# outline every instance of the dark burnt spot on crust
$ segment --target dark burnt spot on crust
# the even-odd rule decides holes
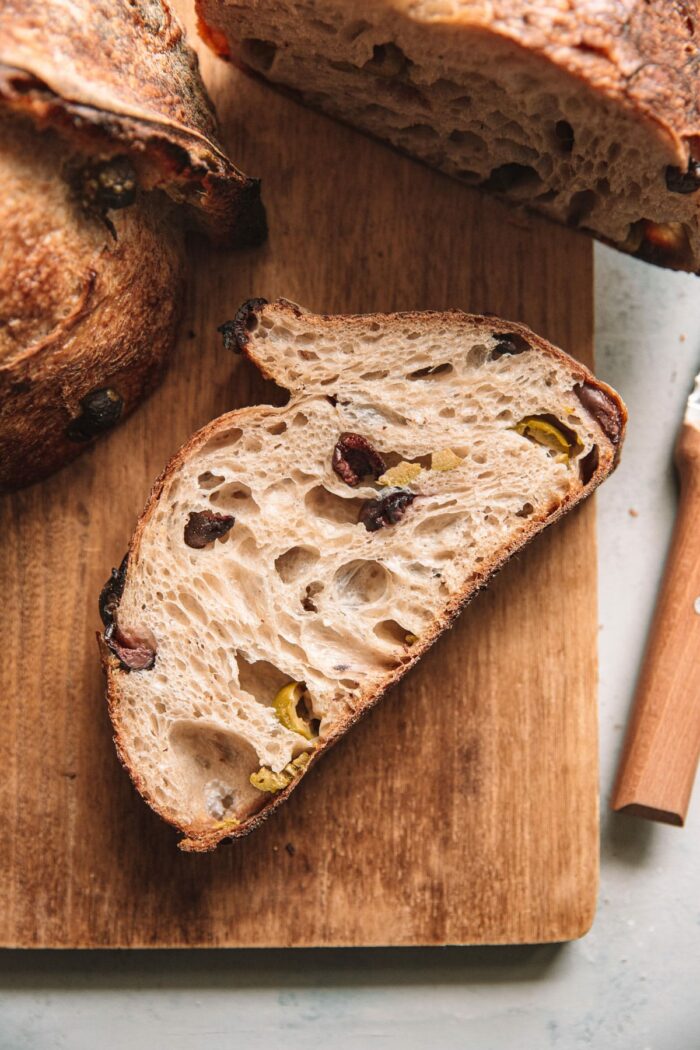
[[[334,471],[344,482],[352,487],[357,487],[363,478],[369,476],[376,479],[386,471],[386,463],[381,455],[364,436],[351,432],[344,432],[340,436],[334,448],[332,456],[332,466]]]
[[[623,419],[620,409],[614,400],[600,388],[589,383],[585,382],[574,387],[575,393],[582,405],[597,422],[606,436],[617,449],[620,445],[623,428]]]
[[[222,334],[225,349],[240,353],[249,342],[249,333],[253,331],[257,325],[257,312],[269,302],[263,298],[252,298],[243,303],[236,313],[233,319],[223,323],[217,330]]]
[[[124,589],[129,558],[129,554],[127,551],[118,569],[113,567],[109,578],[104,585],[99,595],[99,608],[100,616],[105,627],[109,627],[113,622]]]
[[[367,531],[373,532],[398,523],[402,520],[408,508],[413,502],[416,494],[405,490],[398,490],[388,494],[380,499],[367,500],[361,508],[358,521],[364,525]]]
[[[81,414],[72,421],[66,431],[69,440],[79,442],[88,441],[112,428],[120,419],[123,408],[123,400],[118,392],[111,388],[99,388],[92,391],[80,400]]]
[[[105,629],[104,638],[106,644],[110,650],[118,659],[122,668],[127,671],[136,671],[149,670],[154,666],[156,658],[155,640],[149,632],[142,632],[122,630],[113,622]]]
[[[235,523],[235,516],[216,513],[210,510],[190,512],[184,528],[184,543],[192,549],[202,549],[217,540],[226,536]]]

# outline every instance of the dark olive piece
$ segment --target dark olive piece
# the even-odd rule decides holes
[[[334,471],[344,482],[352,487],[357,487],[363,478],[369,476],[376,479],[386,471],[386,464],[380,453],[360,434],[349,432],[343,432],[334,448],[332,456],[332,466]]]
[[[597,470],[599,463],[599,450],[597,445],[593,445],[589,452],[579,461],[579,473],[580,479],[583,485],[587,485]]]
[[[190,512],[184,530],[184,542],[193,549],[203,549],[211,543],[225,536],[235,524],[235,516],[219,514],[209,510],[204,511]]]
[[[119,660],[124,670],[131,671],[150,670],[155,664],[156,654],[154,648],[144,639],[132,634],[123,632],[112,622],[105,628],[104,639],[106,644]]]
[[[398,490],[388,494],[379,500],[368,500],[362,505],[358,519],[365,527],[367,531],[373,532],[400,522],[404,516],[407,509],[415,499],[415,495],[411,492],[404,490]]]
[[[92,391],[80,400],[82,412],[69,426],[67,430],[67,437],[73,441],[87,441],[112,428],[120,419],[123,407],[123,401],[118,392],[110,388],[99,388]]]
[[[236,313],[233,319],[225,322],[216,329],[222,334],[225,349],[240,353],[247,344],[250,332],[254,330],[258,323],[257,312],[267,304],[268,300],[261,298],[253,298],[243,303]]]
[[[492,360],[496,360],[505,355],[517,355],[531,349],[531,346],[525,338],[515,331],[510,333],[495,333],[493,337],[498,340],[497,344],[491,352],[490,356]]]
[[[127,157],[119,156],[102,162],[85,166],[80,170],[78,190],[83,207],[102,214],[109,210],[118,210],[132,205],[135,201],[138,183],[135,170]]]
[[[583,406],[596,421],[613,445],[618,446],[620,442],[622,430],[622,417],[619,409],[615,402],[601,389],[588,383],[583,383],[574,388],[576,395]]]
[[[127,551],[118,569],[113,568],[109,578],[102,589],[99,598],[99,610],[102,621],[106,627],[112,624],[117,609],[123,593],[129,556]]]
[[[673,166],[667,166],[665,173],[665,177],[666,185],[669,191],[681,194],[688,194],[696,192],[700,187],[700,163],[690,158],[687,170],[685,171]]]

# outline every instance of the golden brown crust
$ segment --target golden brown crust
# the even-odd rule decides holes
[[[53,132],[38,133],[30,123],[0,114],[2,203],[3,251],[0,257],[0,492],[12,490],[44,477],[79,454],[91,440],[123,418],[155,387],[175,336],[183,268],[182,234],[171,214],[175,206],[161,194],[140,194],[131,206],[112,213],[112,232],[100,215],[86,213],[75,199],[64,168],[71,161],[64,144]]]
[[[209,826],[183,825],[149,795],[123,744],[119,707],[119,680],[123,672],[118,661],[100,639],[100,648],[107,684],[107,699],[118,755],[138,791],[159,815],[187,836],[178,845],[185,851],[197,852],[212,850],[224,839],[241,837],[256,829],[287,797],[326,750],[334,744],[399,681],[454,620],[465,605],[482,589],[509,558],[545,527],[555,522],[594,490],[612,471],[617,462],[627,420],[627,409],[618,394],[596,378],[587,368],[541,338],[524,325],[454,310],[445,312],[414,312],[388,315],[400,322],[413,319],[438,325],[448,317],[451,323],[482,327],[490,334],[519,333],[541,352],[565,362],[576,373],[580,383],[600,392],[611,409],[617,412],[617,440],[613,443],[601,426],[601,456],[594,473],[550,513],[530,521],[524,533],[472,579],[462,593],[453,598],[442,617],[411,651],[410,658],[386,675],[380,687],[360,696],[352,713],[312,754],[308,765],[286,788],[271,797],[261,810],[235,828],[214,829]],[[129,559],[137,557],[143,532],[155,511],[165,484],[185,460],[220,430],[231,427],[244,428],[248,419],[260,412],[257,405],[232,412],[213,420],[193,436],[176,454],[154,484],[143,513],[137,524],[129,549]],[[315,315],[286,300],[277,300],[274,305],[279,310],[288,310],[298,315],[303,312],[307,324],[347,329],[374,320],[386,323],[387,315]],[[236,315],[235,330],[239,347],[262,370],[262,366],[252,351],[246,334],[249,321],[266,306],[265,300],[255,299],[244,304]],[[281,384],[282,376],[264,369],[264,374]]]
[[[6,0],[0,12],[0,103],[34,120],[39,127],[52,126],[89,156],[129,155],[145,188],[160,187],[187,208],[191,224],[205,230],[213,241],[228,246],[250,246],[262,241],[266,232],[265,217],[259,194],[259,182],[240,173],[226,157],[217,140],[214,112],[200,78],[196,56],[186,44],[182,28],[162,0],[94,0],[78,3],[56,0],[49,6],[43,0]]]

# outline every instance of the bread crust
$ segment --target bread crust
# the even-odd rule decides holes
[[[373,25],[378,19],[387,29],[387,39],[393,39],[391,30],[402,25],[415,33],[416,27],[451,35],[462,29],[491,34],[546,62],[591,89],[604,101],[619,106],[630,121],[642,123],[663,145],[670,166],[683,175],[700,162],[700,52],[696,27],[700,24],[700,8],[696,0],[570,0],[565,4],[547,0],[492,0],[464,4],[447,2],[438,13],[428,0],[384,0],[381,5],[355,0],[342,8],[348,25],[360,25],[364,13]],[[218,55],[247,67],[227,38],[227,0],[195,0],[202,37]],[[658,265],[700,272],[700,259],[690,260],[644,239],[638,245],[618,243],[593,230],[587,230],[602,241]],[[310,6],[318,19],[338,5],[335,0],[317,0]],[[249,0],[248,9],[267,8],[267,1]],[[385,8],[383,16],[377,13],[377,6]],[[700,171],[696,183],[700,190]]]
[[[483,327],[486,335],[518,333],[539,351],[568,365],[582,384],[600,392],[617,418],[612,440],[601,426],[601,445],[611,453],[602,457],[590,479],[567,497],[550,513],[531,519],[520,537],[482,568],[461,593],[454,596],[443,614],[412,648],[410,656],[399,666],[387,673],[376,689],[363,691],[350,715],[311,754],[307,766],[283,790],[271,796],[262,809],[233,829],[180,823],[172,812],[158,804],[149,794],[141,777],[131,762],[125,745],[120,713],[120,678],[124,670],[99,633],[98,640],[106,680],[108,708],[114,731],[114,740],[119,757],[138,791],[159,815],[186,835],[178,847],[187,852],[205,852],[214,849],[222,840],[239,838],[256,829],[287,797],[328,748],[332,746],[401,679],[453,622],[459,613],[513,555],[546,526],[554,523],[594,490],[608,475],[617,463],[627,420],[627,409],[618,394],[599,380],[584,366],[534,333],[524,325],[460,311],[358,315],[315,315],[286,300],[277,300],[273,305],[278,310],[304,316],[305,324],[346,330],[360,324],[417,321],[423,326],[439,325],[447,319],[453,324]],[[215,419],[195,434],[174,456],[154,484],[129,546],[126,577],[131,559],[138,557],[143,533],[157,507],[163,488],[184,461],[219,431],[233,426],[243,429],[248,421],[260,411],[258,405],[237,410]],[[266,376],[284,386],[281,374],[263,367],[252,349],[249,331],[252,322],[267,304],[264,299],[252,299],[239,308],[234,321],[237,346]]]

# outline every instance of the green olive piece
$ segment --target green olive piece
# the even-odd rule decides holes
[[[263,766],[251,775],[249,779],[252,786],[262,792],[274,794],[288,786],[294,778],[301,774],[310,760],[310,754],[302,753],[290,762],[279,772],[275,772],[268,767]]]
[[[277,718],[282,725],[291,731],[299,734],[310,741],[317,735],[313,730],[311,721],[304,718],[299,711],[299,706],[306,695],[306,688],[304,683],[296,682],[291,682],[281,688],[274,699],[274,706]]]
[[[528,416],[519,421],[514,428],[517,433],[556,453],[557,462],[565,462],[581,451],[581,445],[577,433],[553,417],[545,416]]]

